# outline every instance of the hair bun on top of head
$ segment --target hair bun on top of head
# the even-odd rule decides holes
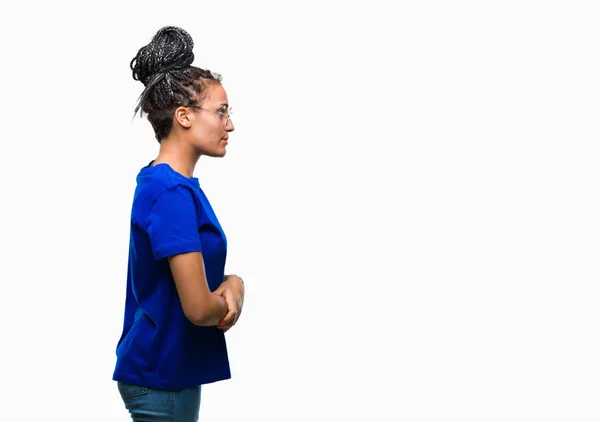
[[[144,85],[148,85],[154,75],[166,73],[173,70],[181,70],[191,65],[194,60],[193,48],[194,44],[192,39],[188,32],[178,27],[168,26],[160,29],[154,36],[149,44],[139,49],[137,54],[130,64],[134,79],[141,81]]]
[[[167,72],[185,69],[193,63],[194,59],[193,48],[194,44],[190,34],[181,28],[172,26],[167,26],[160,29],[154,36],[149,44],[139,49],[137,54],[130,63],[130,67],[132,71],[133,79],[141,81],[145,86],[145,88],[138,99],[134,112],[134,117],[147,99],[153,87],[165,77],[169,80]]]

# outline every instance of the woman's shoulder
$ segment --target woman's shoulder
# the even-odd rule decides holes
[[[158,164],[154,166],[146,166],[142,168],[138,174],[133,203],[133,207],[144,214],[150,210],[161,197],[168,201],[172,201],[174,197],[185,198],[194,201],[193,197],[198,195],[194,182],[174,171],[166,164]]]
[[[166,163],[159,163],[152,166],[152,162],[140,170],[137,177],[137,184],[138,188],[148,189],[159,193],[162,191],[179,187],[194,190],[199,186],[198,179],[194,177],[190,178],[184,176],[172,169],[170,165]]]

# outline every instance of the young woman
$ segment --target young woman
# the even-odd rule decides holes
[[[128,274],[123,332],[117,346],[117,360],[113,378],[117,382],[121,396],[134,421],[198,421],[201,385],[231,378],[224,333],[236,323],[241,313],[244,296],[244,286],[240,276],[224,276],[227,246],[226,237],[208,200],[193,173],[200,156],[225,157],[229,135],[234,129],[227,97],[219,75],[191,65],[194,59],[192,37],[180,27],[166,27],[159,30],[148,45],[141,48],[130,64],[134,78],[146,85],[135,111],[147,114],[160,146],[157,157],[139,171],[132,207]]]

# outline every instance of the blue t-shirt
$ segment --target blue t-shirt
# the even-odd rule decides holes
[[[197,178],[188,178],[176,172],[167,164],[162,163],[151,167],[151,163],[139,172],[132,207],[127,285],[123,332],[117,347],[117,361],[112,380],[149,387],[167,389],[181,389],[231,378],[224,332],[221,328],[196,326],[189,321],[184,314],[167,258],[173,255],[195,251],[202,251],[209,290],[214,291],[223,281],[227,247],[227,240],[207,198],[201,189]]]

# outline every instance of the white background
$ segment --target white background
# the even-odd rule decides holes
[[[156,156],[158,145],[148,122],[131,116],[143,84],[132,79],[128,63],[161,26],[178,25],[189,31],[195,41],[196,65],[221,73],[233,109],[235,126],[225,159],[201,158],[195,171],[229,239],[227,272],[243,275],[247,288],[244,315],[227,336],[233,378],[204,386],[200,415],[202,421],[598,421],[600,417],[599,263],[600,245],[599,200],[600,26],[595,1],[518,1],[296,2],[236,1],[142,2],[24,2],[19,6],[6,4],[0,14],[2,138],[0,242],[2,249],[0,282],[2,421],[129,421],[111,376],[123,317],[131,199],[138,170]]]

